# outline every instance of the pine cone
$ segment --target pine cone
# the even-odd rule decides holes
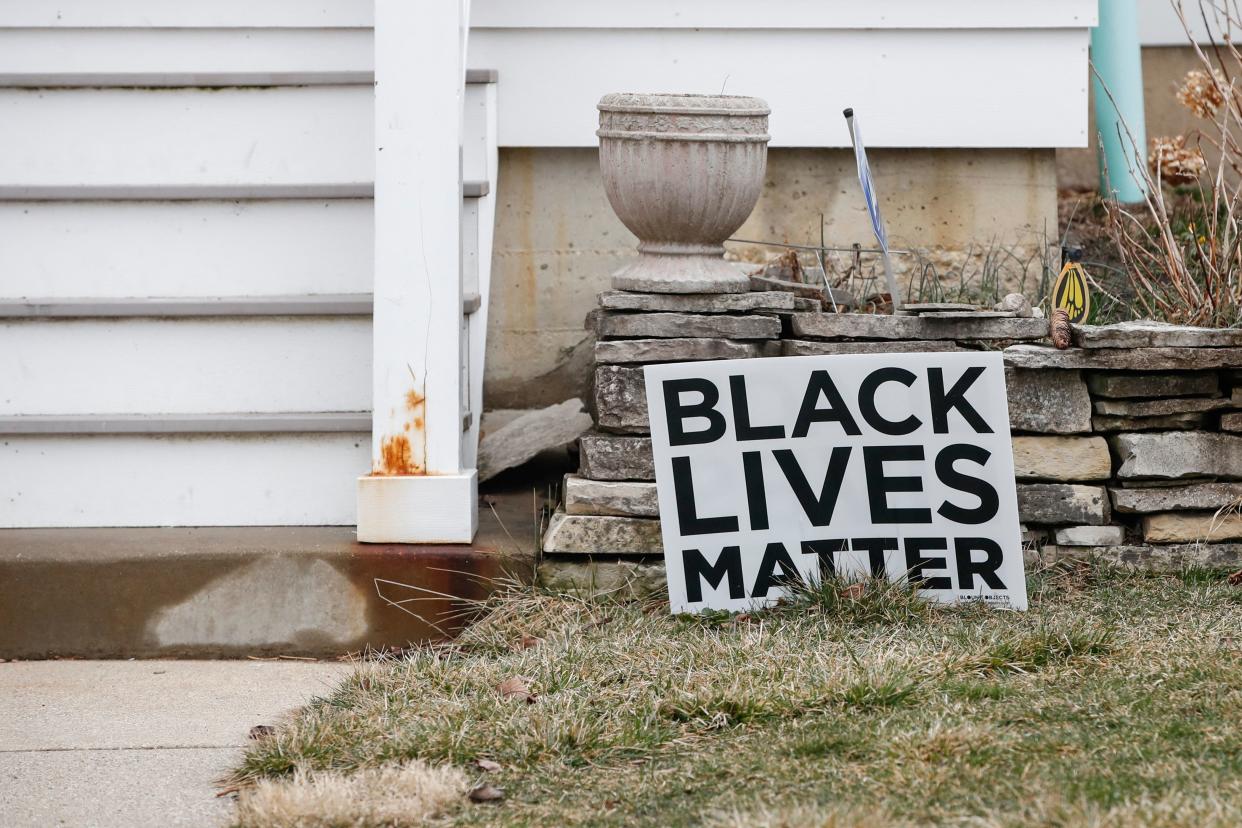
[[[1051,317],[1051,338],[1054,346],[1061,350],[1068,349],[1071,345],[1071,333],[1068,312],[1061,308],[1055,308]]]

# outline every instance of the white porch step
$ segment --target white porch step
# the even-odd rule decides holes
[[[3,435],[0,443],[0,527],[27,527],[275,525],[347,525],[355,523],[355,480],[370,464],[370,431],[355,433],[73,436],[69,435]]]
[[[364,316],[293,317],[27,320],[0,322],[0,415],[265,413],[309,411],[363,411],[371,408],[371,321]]]
[[[31,435],[204,434],[352,433],[370,432],[371,412],[303,412],[270,414],[256,413],[234,413],[162,415],[130,414],[96,415],[30,415],[0,416],[0,435]]]

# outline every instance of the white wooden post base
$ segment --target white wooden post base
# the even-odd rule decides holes
[[[357,537],[360,542],[379,543],[472,543],[478,522],[478,499],[477,472],[472,469],[462,473],[421,476],[365,476],[358,478],[357,495]]]

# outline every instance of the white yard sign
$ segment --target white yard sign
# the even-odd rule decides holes
[[[774,602],[795,578],[810,582],[832,572],[851,579],[869,574],[918,582],[924,596],[938,601],[978,601],[1004,608],[1025,609],[1027,604],[1002,356],[998,353],[957,352],[796,357],[652,365],[645,374],[671,609],[678,613],[712,609],[741,610]]]

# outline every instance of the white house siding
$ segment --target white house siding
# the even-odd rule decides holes
[[[368,467],[369,320],[357,309],[372,287],[372,7],[362,0],[0,0],[0,303],[23,299],[267,298],[344,295],[350,315],[248,316],[0,320],[0,416],[60,417],[67,431],[95,415],[114,431],[138,431],[144,418],[161,434],[0,434],[0,526],[327,524],[354,522],[354,476]],[[989,153],[1001,153],[1009,170],[1045,169],[1030,149],[1082,144],[1086,139],[1086,29],[1096,21],[1094,1],[855,0],[636,0],[619,4],[559,0],[474,0],[469,65],[499,70],[500,144],[512,149],[500,168],[498,238],[529,240],[522,250],[497,251],[494,280],[508,312],[491,316],[489,350],[511,351],[522,369],[497,377],[511,388],[545,370],[544,355],[579,338],[583,306],[629,239],[589,186],[591,216],[575,206],[601,94],[625,89],[729,92],[764,96],[772,106],[773,169],[786,176],[806,165],[830,187],[849,171],[835,159],[847,142],[839,109],[856,106],[871,146],[919,153],[921,169],[937,166],[925,148],[977,147],[983,175]],[[570,290],[549,289],[559,274],[538,264],[558,257],[592,272]],[[506,203],[506,180],[539,194],[539,204]],[[271,416],[282,429],[258,434],[247,412]],[[953,160],[941,174],[957,180],[967,161]],[[220,433],[184,431],[214,418]],[[330,431],[297,430],[298,424],[337,423]],[[833,152],[829,171],[817,156],[779,154]]]
[[[138,314],[153,301],[178,314],[176,300],[229,298],[243,315],[0,319],[0,415],[9,433],[0,435],[0,526],[348,524],[354,521],[354,478],[369,465],[370,323],[364,301],[371,290],[373,162],[371,4],[364,0],[207,2],[20,0],[0,4],[0,301],[12,308],[18,299],[95,301],[99,313],[114,313],[117,299]],[[292,298],[324,297],[345,315],[279,315]]]
[[[1089,27],[1096,23],[1095,0],[1047,0],[1031,3],[990,0],[875,0],[785,0],[760,4],[749,0],[634,0],[624,3],[584,3],[579,0],[474,0],[471,64],[498,69],[502,79],[499,116],[501,145],[532,147],[595,146],[595,104],[602,94],[619,90],[730,93],[762,96],[771,106],[770,128],[773,147],[838,147],[850,145],[840,110],[853,105],[862,119],[869,145],[879,147],[1055,147],[1086,143],[1086,58]]]

